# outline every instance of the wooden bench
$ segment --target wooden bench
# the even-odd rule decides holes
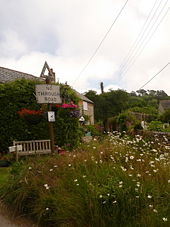
[[[32,140],[30,141],[13,141],[13,146],[15,146],[16,147],[16,160],[18,160],[18,157],[21,156],[33,155],[40,154],[46,154],[51,153],[51,141],[49,140]],[[18,147],[20,148],[18,150],[17,147]],[[19,145],[20,145],[22,146],[18,146]]]

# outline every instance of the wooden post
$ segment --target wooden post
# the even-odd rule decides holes
[[[45,63],[43,67],[42,71],[40,75],[40,77],[45,78],[46,85],[47,84],[51,84],[51,82],[55,82],[55,72],[54,74],[53,69],[51,69],[48,65],[46,61],[45,62]],[[54,135],[53,122],[48,122],[49,128],[49,132],[51,144],[51,151],[53,154],[54,150]],[[48,111],[51,111],[52,110],[52,106],[49,102],[48,107]],[[46,68],[48,71],[48,75],[44,75]]]
[[[50,141],[51,145],[51,152],[54,153],[54,144],[55,146],[54,139],[54,133],[53,122],[48,122],[49,128]],[[48,104],[48,109],[50,112],[52,108],[50,107],[52,107],[51,104]]]
[[[17,163],[18,161],[18,152],[17,145],[15,145],[16,158]]]
[[[49,131],[50,139],[51,143],[50,141],[51,145],[51,152],[54,153],[54,135],[53,122],[48,122]],[[51,83],[50,76],[49,74],[46,78],[46,84],[50,84]],[[48,104],[48,111],[51,111],[52,109],[52,105],[50,104]]]

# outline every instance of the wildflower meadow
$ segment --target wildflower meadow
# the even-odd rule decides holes
[[[155,135],[154,141],[146,141],[139,134],[131,139],[124,133],[124,135],[114,131],[103,138],[94,138],[89,144],[80,144],[79,148],[71,152],[66,152],[61,155],[55,155],[43,157],[35,157],[23,160],[13,165],[8,181],[1,190],[3,200],[9,204],[13,204],[17,212],[23,213],[30,216],[43,226],[65,226],[112,227],[116,226],[126,227],[147,226],[151,227],[170,226],[170,148],[165,137],[161,143]]]

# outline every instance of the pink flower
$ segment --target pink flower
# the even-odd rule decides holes
[[[77,108],[77,105],[76,105],[72,102],[68,104],[66,103],[65,103],[61,105],[56,105],[57,108]]]

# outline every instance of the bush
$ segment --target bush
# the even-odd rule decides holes
[[[124,112],[118,115],[117,120],[119,127],[119,128],[121,132],[124,131],[128,131],[130,132],[134,130],[141,129],[140,121],[136,119],[136,118],[131,112],[127,111],[125,112]]]
[[[99,128],[94,125],[84,125],[83,128],[85,132],[90,132],[91,134],[91,136],[101,136],[102,134],[100,130],[98,129]]]
[[[27,117],[20,117],[19,113],[21,113],[22,109],[29,110],[30,113],[45,112],[47,111],[47,105],[41,105],[36,102],[35,94],[35,84],[38,82],[22,79],[16,81],[4,84],[0,84],[0,129],[1,133],[0,142],[0,153],[4,153],[8,152],[8,147],[11,146],[14,140],[26,140],[47,139],[49,138],[48,127],[48,123],[46,118],[41,115],[34,114]],[[70,144],[70,148],[77,146],[80,140],[81,135],[79,132],[79,125],[77,119],[64,112],[70,111],[68,110],[64,110],[57,113],[57,120],[54,125],[56,129],[56,144],[63,146],[66,144]],[[77,104],[78,98],[69,86],[61,85],[61,94],[62,98],[65,102],[69,102],[71,100]]]
[[[46,124],[45,120],[43,121],[35,127],[35,125],[29,126],[24,120],[19,117],[18,111],[22,108],[27,108],[36,110],[40,109],[40,105],[36,103],[36,100],[34,96],[34,90],[35,82],[31,81],[23,80],[13,82],[0,85],[0,127],[1,134],[0,141],[1,146],[0,147],[0,152],[7,152],[9,147],[12,143],[13,140],[19,140],[40,139],[47,138],[48,132],[48,128],[46,131]]]
[[[163,131],[163,125],[161,121],[151,121],[148,126],[148,130],[155,131]]]
[[[71,150],[79,145],[82,136],[83,136],[82,132],[80,128],[79,122],[79,118],[77,117],[72,116],[73,114],[73,110],[72,109],[62,109],[62,108],[58,110],[56,114],[55,130],[56,140],[56,144],[60,146],[64,146],[66,149]],[[74,111],[78,111],[76,110],[74,110]]]
[[[170,110],[166,110],[160,117],[160,120],[165,123],[170,123]]]

